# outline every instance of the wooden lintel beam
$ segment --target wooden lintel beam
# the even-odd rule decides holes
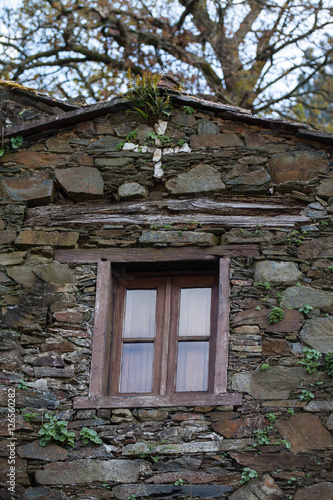
[[[123,248],[101,249],[61,249],[55,250],[55,260],[64,263],[89,263],[98,262],[102,260],[121,263],[152,262],[170,262],[193,261],[203,261],[212,260],[216,257],[235,257],[246,256],[255,257],[259,256],[259,245],[223,245],[205,248],[199,247],[164,248],[160,249],[154,248],[135,248],[127,249]]]

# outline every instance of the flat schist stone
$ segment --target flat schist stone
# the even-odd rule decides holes
[[[185,231],[181,232],[177,231],[144,231],[140,237],[139,242],[145,244],[157,244],[155,243],[169,244],[172,246],[176,246],[191,245],[196,244],[202,246],[213,246],[217,244],[218,238],[214,234],[210,233],[202,233],[190,231]]]
[[[179,195],[184,194],[205,193],[216,192],[225,189],[225,186],[218,171],[214,168],[208,165],[200,164],[183,174],[180,175],[167,181],[165,185],[168,190],[173,194],[177,194]]]
[[[55,485],[66,484],[90,484],[94,482],[112,481],[120,483],[129,483],[137,480],[140,472],[140,461],[120,460],[81,459],[70,462],[56,462],[45,466],[43,470],[36,471],[36,479],[39,484]]]
[[[310,180],[318,175],[318,173],[328,173],[329,167],[329,160],[327,154],[322,151],[299,151],[295,152],[290,152],[273,156],[269,163],[269,168],[274,184],[281,184],[294,181],[303,182]]]
[[[267,400],[289,399],[291,391],[297,389],[300,384],[300,380],[303,378],[306,384],[314,383],[319,380],[325,379],[325,374],[314,373],[310,375],[305,372],[304,368],[300,367],[271,366],[268,370],[263,371],[259,369],[251,372],[243,372],[237,373],[232,376],[231,383],[232,390],[239,392],[245,392],[251,395],[256,399]]]
[[[302,341],[309,345],[313,348],[325,354],[333,351],[333,315],[328,317],[321,318],[314,318],[307,321],[306,322],[300,333],[300,337]]]
[[[90,167],[82,167],[73,167],[55,170],[55,176],[57,180],[70,197],[75,201],[83,201],[89,199],[98,199],[103,197],[104,189],[104,184],[103,179],[98,169]]]
[[[48,231],[22,230],[15,241],[15,245],[19,247],[46,245],[48,246],[63,247],[74,247],[78,240],[79,236],[79,232],[55,231]]]
[[[129,485],[116,486],[112,491],[116,498],[122,500],[127,500],[132,494],[139,497],[162,498],[166,499],[169,498],[177,498],[181,497],[190,498],[220,498],[227,493],[231,492],[233,488],[229,486],[217,485],[162,485],[140,484],[133,484]]]
[[[40,446],[38,439],[28,444],[18,447],[17,451],[20,457],[23,458],[37,460],[43,460],[48,462],[52,462],[61,460],[65,460],[68,456],[68,451],[65,449],[52,443],[49,444],[45,447]]]
[[[260,482],[256,479],[250,481],[233,493],[229,498],[229,500],[284,500],[285,497],[283,492],[278,486],[272,478],[267,473]]]
[[[277,283],[290,284],[294,284],[299,281],[302,275],[297,266],[294,262],[278,262],[272,261],[266,260],[268,261],[260,261],[255,263],[254,281],[258,282],[261,281],[266,282]]]
[[[276,424],[278,430],[284,439],[285,439],[291,443],[291,452],[296,453],[306,452],[317,449],[324,449],[333,448],[333,438],[329,431],[325,428],[317,416],[312,414],[299,413],[294,415],[287,419],[279,419]]]
[[[280,307],[284,308],[288,308],[297,309],[301,308],[308,304],[314,308],[318,308],[324,311],[329,313],[333,312],[333,293],[324,291],[309,287],[303,286],[294,286],[286,289],[282,294],[282,299],[280,303]]]
[[[294,496],[294,500],[332,500],[333,496],[333,482],[324,482],[322,483],[313,485],[309,487],[298,490]]]
[[[196,135],[192,135],[190,139],[190,143],[191,147],[205,147],[210,148],[231,147],[235,147],[244,146],[244,142],[237,134],[233,133],[226,133],[224,134],[218,134]]]
[[[7,178],[3,178],[1,182],[2,188],[10,199],[14,201],[27,201],[29,206],[46,205],[54,201],[54,185],[53,180],[49,178],[48,174],[43,173],[33,176],[28,176]]]
[[[126,183],[121,185],[118,189],[118,194],[120,198],[124,200],[128,200],[142,198],[147,198],[148,196],[148,189],[138,183],[134,182],[135,183]]]

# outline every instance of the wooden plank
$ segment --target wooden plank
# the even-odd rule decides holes
[[[108,261],[101,261],[98,263],[96,293],[95,314],[94,332],[92,350],[90,381],[89,392],[90,396],[99,396],[105,393],[105,377],[108,372],[107,365],[107,354],[109,350],[106,340],[110,332],[110,327],[111,313],[110,309],[111,299],[111,263]]]
[[[59,262],[66,263],[87,263],[98,262],[102,260],[121,263],[152,262],[170,262],[193,261],[211,261],[220,256],[226,256],[235,257],[240,256],[259,257],[259,245],[251,244],[253,245],[223,245],[203,248],[199,247],[164,248],[160,249],[152,248],[128,248],[96,249],[56,249],[54,259]]]
[[[152,224],[162,228],[168,224],[177,224],[183,227],[191,223],[198,222],[205,225],[219,225],[225,227],[249,227],[259,225],[277,227],[285,225],[293,225],[297,222],[305,222],[310,219],[301,215],[304,203],[285,197],[242,197],[230,196],[217,200],[213,200],[205,198],[177,200],[173,199],[139,202],[132,201],[115,203],[103,202],[94,202],[69,205],[50,205],[43,207],[29,208],[25,222],[25,227],[33,227],[43,225],[47,219],[49,227],[56,226],[76,227],[86,224],[97,224],[116,223],[141,224],[147,227]]]
[[[228,356],[229,334],[230,293],[229,264],[229,258],[220,258],[219,283],[218,315],[217,328],[216,350],[215,365],[214,394],[218,394],[227,390],[227,378]]]
[[[236,227],[245,228],[253,227],[280,228],[292,228],[297,224],[301,224],[309,223],[311,219],[301,215],[282,215],[267,217],[253,215],[249,216],[245,215],[238,215],[226,216],[201,214],[191,215],[176,215],[170,216],[166,215],[148,214],[144,215],[140,214],[107,214],[100,216],[96,216],[96,214],[86,214],[85,216],[68,218],[66,220],[58,219],[49,220],[48,227],[59,226],[63,226],[77,228],[82,225],[97,224],[100,226],[107,224],[122,224],[127,225],[132,224],[144,226],[148,227],[154,225],[157,227],[163,227],[166,225],[184,225],[184,219],[186,220],[186,224],[193,223],[199,218],[199,222],[204,226],[208,226],[224,228],[232,228]],[[45,225],[46,216],[43,220],[30,217],[26,222],[25,227],[33,227]]]
[[[182,393],[177,394],[160,396],[158,395],[120,396],[90,397],[76,397],[74,400],[74,409],[105,408],[126,408],[159,407],[185,406],[236,405],[242,405],[242,395],[238,393],[208,394]]]

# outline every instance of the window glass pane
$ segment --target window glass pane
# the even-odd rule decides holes
[[[210,333],[210,322],[211,300],[211,288],[182,288],[181,291],[180,306],[179,329],[179,336],[208,336]]]
[[[208,368],[209,346],[209,341],[201,342],[194,342],[178,342],[177,376],[176,379],[176,391],[208,391]]]
[[[157,291],[154,289],[143,289],[139,290],[126,290],[126,300],[123,337],[129,338],[134,337],[155,337],[155,322],[156,300]]]
[[[152,388],[153,361],[154,345],[153,343],[129,343],[127,344],[123,344],[123,351],[121,368],[120,393],[146,393],[151,392]]]

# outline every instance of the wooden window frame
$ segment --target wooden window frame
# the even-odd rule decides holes
[[[121,372],[122,344],[131,343],[147,343],[154,344],[154,360],[152,370],[152,388],[148,395],[167,395],[176,393],[177,355],[177,343],[187,341],[204,341],[209,342],[209,356],[208,389],[200,392],[204,394],[213,392],[214,378],[215,354],[218,296],[218,280],[215,271],[194,271],[190,273],[169,272],[165,273],[161,272],[153,273],[130,273],[131,280],[124,283],[123,275],[116,283],[114,302],[114,319],[112,333],[111,365],[109,371],[109,383],[107,389],[107,395],[114,396],[124,395],[119,389],[120,385]],[[155,319],[156,329],[153,336],[141,337],[123,336],[123,329],[126,298],[126,291],[137,289],[156,289],[156,312]],[[180,309],[180,294],[182,288],[202,288],[208,287],[211,291],[211,303],[209,309],[209,332],[203,336],[180,336],[178,330],[178,324]],[[138,393],[129,393],[125,396],[136,396]],[[181,396],[185,391],[178,391],[177,395]]]
[[[97,275],[94,331],[93,339],[89,391],[89,396],[78,396],[74,398],[74,409],[107,408],[159,407],[205,405],[240,405],[243,397],[238,393],[227,392],[227,377],[229,334],[229,314],[230,310],[229,299],[230,292],[229,269],[230,258],[234,253],[238,256],[246,256],[250,257],[258,255],[258,247],[254,245],[242,245],[236,249],[229,246],[222,246],[206,248],[128,249],[87,250],[83,249],[73,250],[57,250],[54,258],[60,262],[98,262]],[[110,306],[112,295],[112,264],[121,263],[144,263],[216,261],[217,258],[219,262],[218,285],[218,305],[213,388],[211,392],[207,393],[184,392],[172,394],[107,395],[110,358],[110,343],[109,338],[112,326],[112,311]],[[166,297],[165,301],[170,301],[172,297]]]

